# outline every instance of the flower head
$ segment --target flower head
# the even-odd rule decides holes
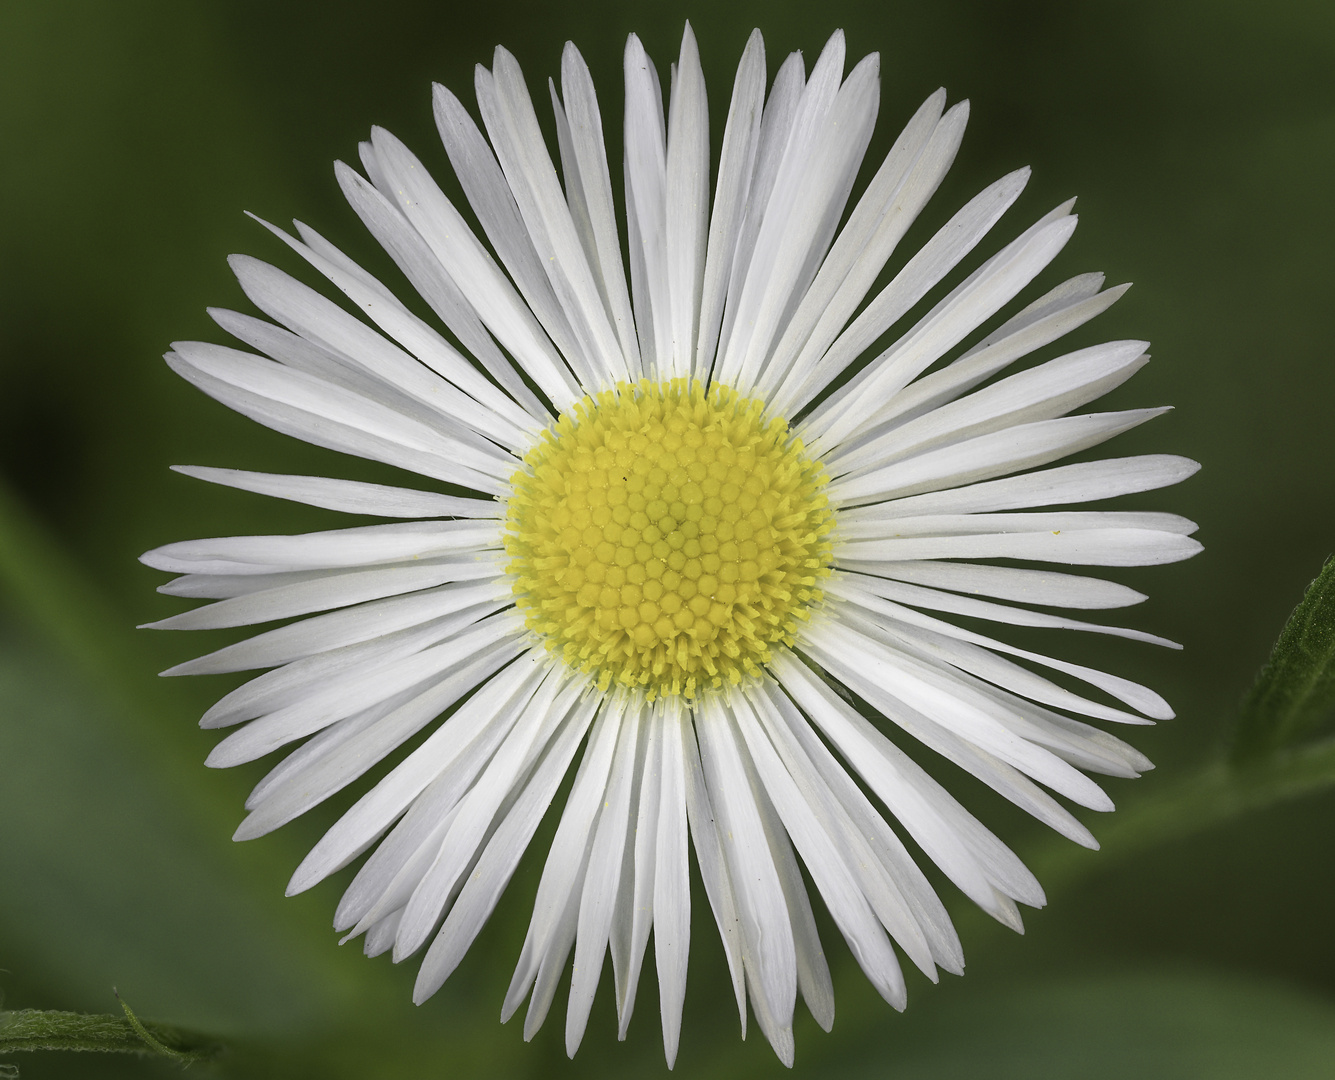
[[[246,350],[188,341],[167,356],[175,371],[221,402],[283,433],[420,474],[427,489],[208,468],[180,470],[211,482],[398,522],[298,535],[184,541],[146,554],[148,565],[179,574],[163,591],[216,601],[155,625],[184,628],[282,624],[171,670],[175,674],[269,669],[223,698],[203,717],[205,727],[238,726],[208,758],[228,767],[298,744],[253,790],[237,839],[265,834],[330,797],[413,738],[420,741],[338,820],[298,868],[288,891],[302,891],[371,849],[337,908],[335,926],[398,960],[425,950],[414,997],[428,998],[453,971],[488,917],[577,757],[502,1017],[527,1000],[526,1037],[543,1022],[574,949],[565,1042],[573,1055],[584,1033],[606,950],[611,950],[621,1033],[629,1022],[651,930],[668,1063],[676,1057],[690,933],[690,847],[723,943],[744,1028],[748,1005],[779,1056],[790,1064],[796,993],[827,1029],[834,1018],[831,985],[799,859],[867,976],[896,1009],[906,1003],[900,953],[929,977],[964,966],[959,939],[902,836],[990,914],[1019,929],[1018,905],[1044,903],[1033,874],[896,743],[917,741],[1080,844],[1097,845],[1061,798],[1098,811],[1113,806],[1087,773],[1132,777],[1150,764],[1132,747],[1075,716],[1131,725],[1172,715],[1157,693],[1122,678],[1022,650],[949,618],[1162,639],[1035,609],[1124,607],[1144,597],[1118,583],[1011,563],[1126,566],[1178,561],[1197,552],[1193,524],[1171,514],[1063,508],[1173,484],[1196,470],[1188,459],[1156,455],[1051,466],[1161,412],[1075,413],[1146,363],[1144,342],[1117,340],[1005,372],[1105,309],[1123,293],[1089,273],[1059,285],[960,349],[1049,265],[1076,226],[1068,202],[1021,232],[876,351],[871,348],[941,286],[1022,192],[1027,169],[997,180],[906,259],[897,246],[952,164],[968,112],[937,92],[920,107],[843,220],[879,107],[877,58],[845,71],[844,38],[836,33],[807,77],[800,54],[782,63],[768,91],[762,38],[753,34],[736,74],[713,192],[705,85],[688,27],[665,111],[657,73],[634,36],[625,50],[624,235],[618,221],[598,99],[582,57],[568,45],[552,95],[561,171],[555,168],[519,67],[504,49],[475,78],[482,130],[450,90],[435,87],[435,120],[481,235],[402,143],[378,128],[360,150],[364,173],[336,165],[346,199],[433,313],[425,319],[310,227],[272,231],[346,296],[346,307],[248,256],[231,260],[245,293],[268,318],[212,312]]]

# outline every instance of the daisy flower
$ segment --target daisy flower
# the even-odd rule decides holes
[[[898,246],[955,158],[969,110],[937,91],[913,114],[864,192],[849,201],[879,110],[878,58],[867,56],[846,73],[844,36],[831,37],[808,76],[801,54],[788,56],[769,85],[762,36],[753,33],[736,72],[712,190],[706,85],[688,26],[665,103],[657,71],[634,35],[625,50],[623,234],[594,83],[573,44],[550,87],[559,169],[516,59],[503,49],[474,78],[480,125],[450,89],[434,87],[434,119],[472,216],[465,216],[405,145],[380,128],[336,174],[348,202],[418,294],[411,306],[306,224],[270,231],[344,295],[342,305],[263,261],[235,255],[230,264],[262,318],[218,309],[211,314],[244,348],[185,341],[166,356],[173,370],[216,400],[282,433],[419,474],[417,488],[192,466],[178,471],[218,484],[393,522],[289,536],[243,536],[172,543],[143,556],[149,566],[178,575],[162,592],[216,601],[152,625],[188,629],[281,624],[170,670],[169,675],[264,670],[208,710],[203,726],[234,729],[207,759],[216,768],[286,753],[251,793],[237,839],[261,836],[311,809],[394,754],[397,762],[339,818],[296,870],[288,893],[303,891],[370,850],[337,907],[335,927],[397,961],[423,952],[414,999],[428,999],[462,960],[573,768],[501,1019],[527,1001],[525,1038],[543,1023],[574,951],[564,1036],[575,1053],[610,949],[621,1036],[629,1023],[652,930],[666,1060],[677,1057],[691,927],[691,850],[722,941],[744,1032],[748,1008],[781,1059],[791,1065],[796,994],[826,1030],[834,1020],[831,981],[802,867],[868,978],[894,1008],[906,1004],[901,956],[932,979],[964,967],[959,938],[917,860],[924,856],[981,908],[1013,928],[1044,893],[1023,863],[901,747],[918,742],[1081,845],[1097,844],[1068,806],[1113,809],[1089,773],[1130,778],[1151,765],[1139,752],[1087,720],[1136,725],[1173,715],[1159,694],[1122,678],[1026,650],[950,620],[1065,629],[1171,644],[1144,632],[1082,621],[1048,609],[1113,609],[1145,598],[1120,583],[1013,563],[1124,567],[1179,561],[1199,551],[1190,522],[1171,514],[1067,507],[1174,484],[1198,468],[1185,458],[1150,454],[1052,466],[1164,411],[1080,412],[1147,362],[1144,341],[1109,341],[1014,370],[1018,362],[1107,309],[1125,290],[1077,275],[983,331],[1061,251],[1077,223],[1066,202],[1018,234],[912,319],[1022,193],[1028,169],[997,179],[907,258]]]

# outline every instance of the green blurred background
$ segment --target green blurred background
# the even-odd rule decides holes
[[[1188,564],[1125,575],[1152,597],[1131,618],[1186,645],[1182,654],[1109,641],[1062,643],[1062,656],[1097,662],[1162,689],[1179,718],[1133,736],[1161,767],[1138,783],[1111,782],[1113,798],[1129,807],[1215,752],[1285,616],[1335,545],[1332,421],[1335,255],[1335,4],[1287,2],[813,2],[484,4],[393,0],[324,3],[10,0],[0,6],[0,840],[0,984],[6,1007],[115,1011],[114,984],[139,1013],[227,1038],[226,1076],[652,1076],[664,1072],[653,982],[646,978],[628,1042],[618,1045],[606,976],[583,1047],[572,1065],[562,1050],[563,996],[533,1044],[496,1018],[524,933],[541,861],[527,858],[492,924],[448,986],[420,1010],[409,1002],[414,969],[338,947],[328,923],[348,873],[295,900],[282,898],[287,875],[351,795],[275,835],[241,846],[228,839],[265,764],[216,774],[201,765],[216,737],[193,726],[224,681],[158,681],[153,673],[227,638],[135,632],[133,626],[179,609],[135,558],[148,547],[190,536],[332,527],[335,516],[193,483],[166,470],[174,462],[374,477],[377,470],[279,437],[225,411],[172,376],[159,358],[172,339],[222,339],[205,305],[247,307],[223,260],[234,250],[295,264],[242,210],[282,222],[297,215],[382,273],[388,269],[340,198],[330,167],[378,122],[402,136],[444,179],[449,172],[431,122],[429,82],[443,81],[471,103],[471,69],[502,42],[521,60],[536,96],[571,38],[591,64],[618,157],[621,48],[635,29],[666,76],[687,17],[697,30],[718,142],[736,60],[753,25],[764,29],[771,71],[794,48],[813,60],[831,30],[845,28],[851,58],[879,50],[884,91],[872,165],[919,102],[940,84],[973,102],[970,130],[954,171],[909,240],[920,242],[983,184],[1024,163],[1035,167],[1030,187],[985,252],[1066,197],[1080,195],[1081,229],[1040,285],[1095,268],[1137,287],[1079,340],[1150,338],[1157,361],[1107,401],[1111,407],[1173,403],[1178,411],[1118,440],[1117,452],[1185,452],[1206,467],[1182,488],[1138,501],[1198,519],[1206,553]],[[815,1077],[1335,1076],[1335,796],[1282,805],[1127,859],[1076,851],[1023,939],[973,916],[952,897],[971,970],[936,987],[914,976],[903,1017],[876,999],[828,920],[821,925],[836,984],[836,1028],[825,1036],[799,1006],[796,1074]],[[721,952],[699,888],[679,1076],[770,1076],[784,1072],[757,1032],[740,1044]],[[24,1077],[167,1076],[175,1067],[127,1057],[16,1055]],[[964,784],[967,801],[1021,853],[1041,850],[1040,829]]]

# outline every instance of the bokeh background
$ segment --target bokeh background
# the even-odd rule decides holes
[[[607,975],[578,1059],[568,1063],[561,1042],[563,996],[533,1044],[496,1018],[527,922],[541,861],[529,857],[478,944],[445,989],[421,1009],[409,1003],[413,971],[338,945],[328,922],[348,873],[296,899],[282,898],[288,874],[350,796],[259,842],[232,844],[244,796],[268,765],[211,773],[201,763],[215,739],[193,723],[225,682],[157,680],[154,672],[225,640],[134,630],[179,608],[135,557],[148,547],[191,536],[333,527],[333,515],[202,485],[167,471],[173,462],[374,477],[375,469],[279,437],[229,413],[172,376],[159,358],[172,339],[221,339],[204,307],[247,305],[223,258],[246,250],[294,269],[294,260],[241,212],[305,220],[381,273],[391,269],[341,202],[330,165],[381,123],[449,175],[431,120],[429,82],[443,81],[471,102],[471,69],[502,42],[522,61],[536,97],[572,38],[591,65],[618,160],[622,43],[635,29],[666,76],[688,17],[698,33],[718,145],[735,63],[753,25],[764,29],[771,71],[794,48],[813,60],[830,31],[845,28],[851,57],[881,52],[883,96],[872,167],[919,102],[939,85],[973,102],[970,129],[954,171],[901,251],[909,251],[985,183],[1024,163],[1035,177],[984,253],[1072,194],[1083,221],[1073,241],[1026,298],[1072,274],[1096,269],[1137,286],[1078,341],[1147,337],[1157,359],[1107,401],[1111,407],[1173,403],[1177,410],[1113,444],[1119,452],[1185,452],[1206,466],[1182,488],[1138,500],[1198,519],[1206,553],[1188,564],[1126,575],[1153,598],[1133,614],[1137,624],[1185,643],[1182,654],[1109,641],[1066,643],[1062,655],[1103,664],[1162,689],[1179,711],[1176,721],[1133,733],[1160,768],[1138,783],[1111,782],[1117,803],[1133,807],[1220,750],[1238,705],[1286,615],[1335,545],[1335,197],[1335,6],[1326,1],[1146,0],[1125,3],[851,0],[687,3],[213,0],[6,0],[0,12],[0,981],[6,1007],[116,1011],[113,984],[140,1014],[222,1036],[232,1045],[217,1074],[252,1077],[631,1076],[663,1074],[656,994],[646,978],[628,1041],[618,1045]],[[876,998],[827,919],[822,925],[839,1007],[833,1034],[821,1033],[799,1005],[796,1075],[816,1077],[1314,1077],[1335,1074],[1335,796],[1327,794],[1267,809],[1127,856],[1074,852],[1021,939],[952,903],[971,965],[965,979],[910,979],[910,1009],[901,1017]],[[756,1030],[742,1044],[721,953],[699,885],[679,1076],[772,1076],[784,1072]],[[16,1055],[24,1078],[163,1076],[176,1067],[127,1057]],[[965,785],[965,799],[1021,853],[1048,850],[1038,828]]]

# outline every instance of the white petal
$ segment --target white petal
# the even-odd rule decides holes
[[[971,816],[950,795],[854,711],[832,696],[826,697],[816,690],[819,680],[800,662],[790,656],[780,659],[782,683],[939,868],[971,899],[996,917],[1009,922],[1014,907],[1002,901],[1008,896],[1021,896],[1030,904],[1042,904],[1042,889],[1014,855]]]
[[[414,989],[414,1002],[419,1004],[439,988],[458,965],[492,911],[551,802],[602,699],[596,694],[587,696],[565,721],[501,825],[497,828],[423,960]]]
[[[788,1065],[793,1055],[791,1026],[797,986],[797,958],[790,915],[753,792],[742,763],[729,718],[719,703],[706,698],[700,705],[695,725],[710,799],[716,814],[716,826],[736,900],[746,971],[757,1022],[781,1059]]]
[[[811,908],[810,899],[787,832],[766,786],[759,775],[743,736],[737,743],[739,756],[758,810],[782,890],[791,925],[796,955],[797,987],[813,1017],[821,1028],[828,1032],[834,1021],[833,987]],[[728,708],[740,735],[744,713],[755,723],[746,699],[740,694],[729,699]]]
[[[1146,455],[1067,465],[1008,478],[922,494],[842,511],[839,523],[863,521],[883,521],[904,516],[943,513],[984,513],[1100,500],[1163,487],[1180,482],[1199,470],[1199,464],[1189,459],[1170,455]]]
[[[589,256],[632,375],[638,377],[641,373],[639,347],[622,258],[600,112],[592,80],[584,60],[572,43],[567,43],[562,55],[562,89],[573,157],[578,165],[578,181],[597,249]],[[573,178],[567,171],[567,189],[572,188]]]
[[[156,628],[195,629],[248,625],[338,608],[458,581],[486,577],[495,580],[500,576],[489,566],[479,571],[476,563],[462,563],[449,559],[413,564],[324,575],[256,591],[191,610],[147,626]],[[486,601],[480,598],[473,602],[480,603],[502,598],[489,593]],[[246,575],[266,578],[270,575]]]
[[[392,257],[413,286],[471,354],[538,427],[551,421],[550,413],[525,384],[509,360],[502,353],[466,297],[421,236],[389,199],[343,162],[335,162],[336,176],[346,199],[375,238]],[[451,364],[440,373],[503,415],[514,416],[503,395],[497,394],[469,364]],[[371,144],[363,143],[364,154],[369,162],[377,163]]]
[[[510,731],[459,803],[459,812],[445,834],[433,862],[413,892],[406,908],[395,943],[396,962],[418,950],[435,928],[447,903],[462,885],[462,881],[475,860],[499,810],[518,782],[526,760],[542,751],[538,735],[551,718],[558,720],[568,713],[585,684],[582,680],[568,680],[569,669],[554,663]]]
[[[1129,528],[979,534],[853,542],[838,546],[835,563],[855,568],[860,561],[879,560],[1007,558],[1080,565],[1129,566],[1157,565],[1188,559],[1203,549],[1198,542],[1177,532]]]
[[[581,348],[583,356],[566,355],[572,366],[586,358],[600,380],[585,382],[586,389],[594,390],[601,381],[624,380],[628,374],[624,356],[604,306],[542,136],[533,106],[517,62],[504,48],[496,48],[494,60],[494,100],[479,92],[479,105],[493,143],[543,267]],[[481,86],[484,74],[479,70],[476,82]]]
[[[618,898],[618,923],[612,931],[612,952],[616,989],[619,1039],[624,1041],[633,1012],[644,954],[650,930],[654,923],[654,900],[659,810],[661,802],[664,713],[661,700],[647,708],[642,722],[643,736],[638,743],[638,782],[631,798],[636,817],[634,828],[627,839],[628,866],[623,872],[622,888]],[[631,878],[629,890],[625,880]]]
[[[854,478],[834,481],[826,491],[832,503],[844,506],[956,487],[1045,464],[1098,444],[1169,410],[1161,408],[1092,414],[1039,421],[980,436],[936,449]]]
[[[501,546],[502,527],[495,522],[451,521],[420,521],[368,526],[293,535],[224,537],[179,542],[159,547],[141,557],[141,561],[154,568],[179,573],[267,573],[279,571],[361,566],[404,559],[451,555]]]
[[[1044,219],[995,256],[924,316],[910,331],[814,410],[804,427],[810,438],[809,451],[818,456],[880,420],[879,407],[1010,300],[1059,254],[1074,231],[1076,219],[1070,215]]]
[[[671,354],[670,305],[665,246],[666,226],[666,136],[658,76],[637,35],[628,36],[624,59],[625,95],[624,145],[625,149],[626,209],[629,227],[635,314],[645,372],[651,378],[664,378]]]
[[[1019,358],[1040,348],[1082,325],[1111,306],[1130,286],[1122,285],[1098,294],[1103,281],[1103,274],[1087,274],[1071,279],[1047,293],[947,367],[922,377],[903,390],[882,414],[883,423],[921,415],[975,386]]]
[[[279,782],[270,783],[251,797],[248,815],[233,839],[248,839],[263,835],[296,818],[360,776],[438,716],[469,689],[486,679],[521,651],[514,644],[493,649],[441,683],[328,748],[320,756],[311,755],[302,768],[288,770]]]
[[[542,657],[530,652],[486,681],[454,714],[408,757],[378,783],[331,827],[298,867],[288,887],[288,896],[305,890],[343,866],[373,842],[441,772],[444,764],[472,740],[480,726],[508,730],[507,717],[517,716],[533,693],[536,680],[545,668]]]
[[[674,68],[668,121],[665,166],[665,255],[669,305],[668,324],[672,348],[670,362],[663,365],[664,373],[680,378],[692,374],[699,319],[709,215],[710,151],[707,97],[694,35],[688,22],[684,32],[678,64]]]
[[[886,1000],[902,1009],[906,998],[903,979],[894,951],[833,838],[827,833],[749,709],[737,708],[733,710],[753,762],[773,805],[861,967]]]
[[[625,694],[611,696],[595,723],[589,741],[546,859],[526,939],[503,1006],[502,1019],[510,1017],[547,966],[553,987],[556,969],[562,966],[575,937],[579,911],[579,899],[599,810],[602,805],[626,706]],[[526,1018],[526,1038],[540,1025],[550,1004],[550,989],[544,989],[541,1001],[537,986]]]
[[[687,713],[682,720],[683,769],[689,832],[706,892],[725,952],[738,1008],[743,1038],[745,1038],[747,1020],[745,966],[737,904],[721,844],[719,830],[704,773],[694,727]]]
[[[461,375],[467,364],[447,341],[405,307],[387,289],[307,226],[297,222],[298,231],[329,253],[323,254],[265,221],[256,219],[342,290],[353,304],[403,347],[399,349],[317,293],[262,262],[235,255],[230,262],[248,296],[267,313],[301,335],[329,349],[408,396],[428,405],[464,428],[469,428],[504,446],[522,450],[532,443],[532,419],[508,403],[498,413],[482,401],[499,398],[493,391],[475,399],[436,373]],[[486,382],[475,376],[463,380],[480,389]]]
[[[173,470],[187,476],[230,487],[338,511],[384,517],[413,518],[439,517],[494,518],[504,516],[504,508],[495,501],[462,498],[436,493],[362,482],[322,477],[264,473],[222,468],[191,466],[172,466]]]
[[[462,666],[481,650],[499,647],[501,642],[522,633],[522,620],[510,613],[500,613],[450,639],[415,654],[376,665],[346,685],[342,680],[329,680],[297,700],[251,722],[219,743],[205,762],[212,767],[227,767],[261,757],[282,745],[309,734],[402,691],[438,678],[456,666]]]
[[[864,298],[923,203],[942,176],[962,133],[966,109],[953,109],[951,122],[945,124],[940,138],[936,136],[945,100],[945,90],[940,90],[925,101],[897,139],[832,248],[783,335],[759,391],[768,401],[776,397],[775,388],[783,383],[799,382],[822,356]],[[931,172],[930,187],[915,180]],[[802,376],[792,375],[794,360]],[[927,159],[920,171],[918,165],[924,154]]]
[[[710,221],[702,289],[698,342],[693,373],[703,381],[709,377],[718,344],[727,287],[737,250],[758,150],[765,89],[765,57],[763,41],[759,30],[754,30],[749,38],[736,74],[722,144],[712,217]]]
[[[373,150],[399,209],[417,229],[489,329],[557,408],[564,412],[581,394],[556,350],[530,308],[516,292],[418,159],[388,132],[378,128],[373,131]]]
[[[994,656],[988,650],[1008,653],[1078,678],[1161,720],[1171,718],[1173,712],[1159,695],[1134,683],[1079,665],[1071,664],[999,642],[891,602],[861,589],[844,574],[830,583],[830,591],[857,606],[863,616],[868,617],[898,642],[910,642],[913,648],[1033,700],[1070,711],[1116,722],[1146,723],[1141,717],[1089,701],[1009,662]]]
[[[1158,636],[1127,628],[1101,625],[957,596],[934,589],[929,589],[866,574],[842,575],[853,586],[889,600],[921,607],[1011,624],[1102,633],[1178,648],[1177,644]]]
[[[1113,582],[1050,571],[964,563],[935,562],[924,560],[909,562],[868,562],[859,564],[858,572],[953,591],[1041,605],[1082,609],[1116,608],[1140,603],[1147,599],[1145,595]]]
[[[362,394],[317,377],[229,349],[197,343],[178,343],[177,350],[165,356],[170,368],[216,400],[270,428],[316,445],[404,468],[436,479],[496,496],[506,489],[497,476],[509,477],[515,469],[503,472],[492,455],[486,455],[487,474],[464,462],[477,456],[475,450],[411,417]]]
[[[904,423],[852,450],[836,449],[826,456],[827,469],[835,475],[866,470],[946,443],[1065,414],[1105,394],[1129,378],[1149,361],[1142,341],[1108,343],[1072,353],[1011,376]]]
[[[464,192],[494,248],[528,304],[553,341],[567,358],[578,351],[574,333],[544,268],[544,258],[535,248],[533,235],[523,219],[513,191],[494,153],[470,116],[452,92],[439,84],[433,85],[433,110],[438,130]],[[485,87],[479,86],[479,105],[494,103],[494,85],[487,73]]]
[[[968,684],[965,678],[934,667],[891,646],[845,610],[838,621],[830,620],[806,631],[806,646],[813,658],[900,727],[919,740],[930,743],[935,726],[991,754],[1079,804],[1106,811],[1113,807],[1108,797],[1093,781],[1047,750],[1023,738],[1007,721],[1006,711]]]
[[[684,711],[677,705],[665,704],[660,800],[655,855],[653,906],[655,946],[665,1058],[670,1069],[674,1064],[678,1048],[686,982],[690,935],[690,877],[689,872],[686,760],[685,739],[694,743]]]
[[[623,720],[603,802],[590,846],[588,866],[582,888],[573,972],[567,1014],[565,1041],[567,1055],[573,1057],[584,1035],[610,937],[616,897],[620,891],[639,729],[644,720],[643,714],[633,705]]]
[[[740,299],[747,280],[758,237],[805,88],[805,72],[801,53],[795,52],[788,56],[777,72],[762,114],[756,150],[746,195],[746,208],[736,243],[726,294],[726,304],[716,352],[711,361],[715,379],[723,347],[730,340],[737,317]]]
[[[481,620],[489,612],[481,608],[471,608],[392,632],[386,631],[369,638],[292,662],[252,679],[223,697],[206,712],[200,723],[205,728],[223,727],[251,719],[295,703],[316,689],[326,689],[334,683],[349,685],[373,674],[377,668],[395,660],[416,654],[425,648],[452,637],[461,630]]]
[[[811,729],[809,723],[793,703],[775,684],[765,683],[750,695],[757,714],[807,805],[816,816],[880,921],[925,975],[936,981],[936,959],[950,970],[958,969],[959,944],[939,899],[890,828]]]
[[[405,596],[392,596],[280,627],[177,666],[163,673],[172,675],[218,673],[276,666],[395,632],[480,605],[502,605],[510,599],[510,586],[506,579],[474,583],[447,584]]]

